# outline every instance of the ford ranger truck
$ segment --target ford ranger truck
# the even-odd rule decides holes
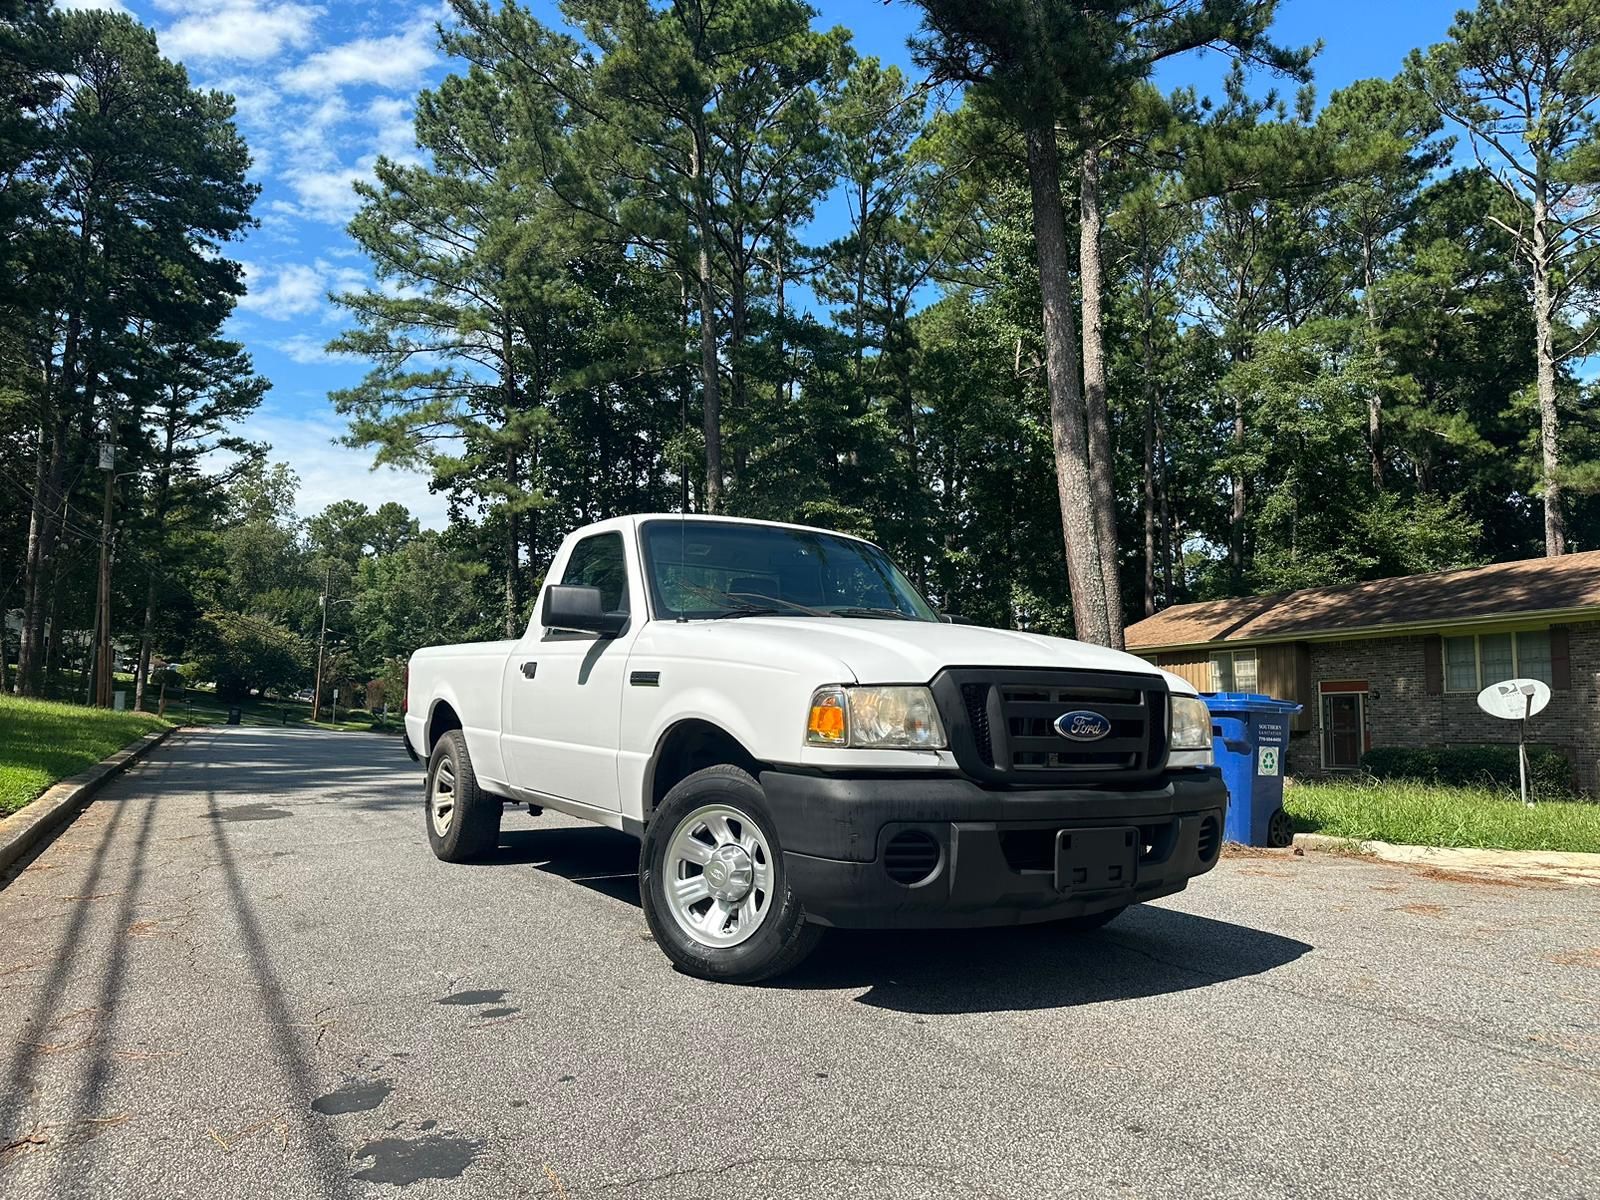
[[[881,549],[859,538],[795,525],[703,516],[651,515],[618,517],[573,531],[558,550],[525,634],[516,640],[422,648],[409,660],[407,746],[425,759],[426,834],[438,859],[460,863],[495,851],[506,803],[584,818],[639,837],[641,905],[654,939],[677,967],[703,978],[744,983],[776,975],[802,960],[825,927],[960,927],[1056,921],[1073,930],[1099,928],[1132,904],[1176,893],[1218,861],[1228,795],[1212,760],[1210,715],[1190,684],[1126,653],[1060,638],[966,624],[937,614]]]

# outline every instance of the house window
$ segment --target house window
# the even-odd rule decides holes
[[[1211,692],[1238,692],[1253,693],[1257,691],[1257,658],[1254,650],[1212,652],[1209,657],[1210,668]]]
[[[1452,692],[1477,692],[1487,685],[1509,678],[1533,678],[1549,684],[1552,680],[1549,631],[1540,631],[1444,637],[1445,690]]]

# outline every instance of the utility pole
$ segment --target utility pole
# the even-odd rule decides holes
[[[110,627],[111,608],[110,565],[110,533],[113,516],[116,440],[114,420],[108,423],[107,440],[100,445],[99,466],[105,477],[104,501],[99,553],[94,687],[93,705],[107,709],[112,706],[113,670]]]
[[[325,566],[325,577],[324,590],[320,597],[321,617],[321,627],[319,637],[317,666],[314,693],[312,721],[316,723],[320,718],[320,703],[323,675],[324,651],[327,629],[328,591],[331,584],[331,560]]]

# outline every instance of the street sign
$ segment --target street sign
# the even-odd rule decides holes
[[[1532,806],[1528,788],[1528,765],[1526,749],[1526,724],[1528,719],[1544,710],[1551,698],[1550,687],[1543,682],[1535,679],[1515,678],[1488,685],[1477,696],[1478,707],[1490,715],[1502,719],[1518,721],[1518,750],[1520,791],[1523,804]]]
[[[1492,684],[1482,690],[1477,697],[1478,706],[1489,715],[1508,720],[1522,720],[1541,713],[1551,700],[1550,686],[1539,680],[1516,678]]]

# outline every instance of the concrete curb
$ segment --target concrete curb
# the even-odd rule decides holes
[[[58,829],[74,818],[103,784],[143,757],[178,730],[176,726],[152,732],[77,774],[56,783],[18,812],[0,821],[0,874],[50,839]]]
[[[1547,879],[1579,884],[1600,886],[1600,853],[1434,847],[1396,844],[1373,840],[1366,840],[1302,833],[1294,836],[1294,846],[1303,849],[1364,856],[1399,864],[1417,865],[1445,871],[1486,875],[1506,875],[1532,879]]]

